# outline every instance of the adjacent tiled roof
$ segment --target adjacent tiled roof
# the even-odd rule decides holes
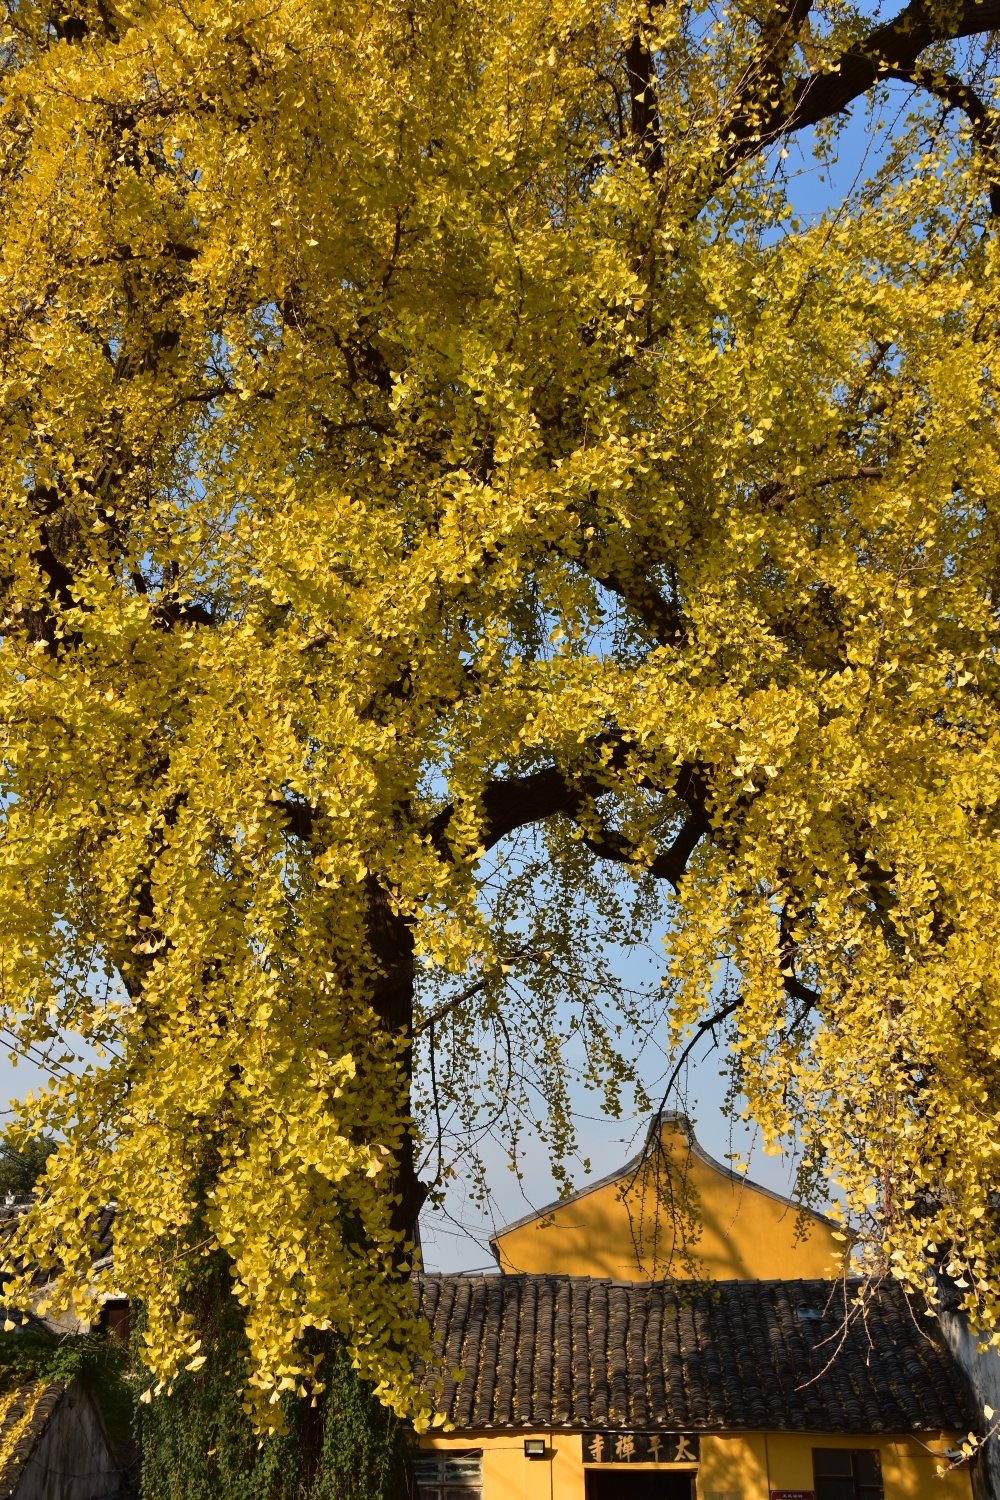
[[[29,1380],[17,1389],[0,1396],[0,1500],[5,1500],[14,1493],[24,1473],[24,1466],[31,1457],[48,1422],[63,1399],[66,1388],[60,1383],[45,1384]]]
[[[93,1264],[95,1271],[112,1263],[113,1247],[113,1228],[116,1210],[113,1204],[100,1209],[94,1216],[91,1225],[94,1237]],[[33,1206],[37,1195],[32,1194],[5,1202],[0,1199],[0,1264],[4,1258],[5,1245],[16,1230],[21,1219]],[[43,1285],[52,1274],[51,1270],[36,1269],[34,1279],[35,1285]],[[15,1262],[17,1269],[21,1268],[21,1262]]]
[[[433,1331],[435,1353],[446,1379],[439,1394],[429,1373],[425,1385],[437,1408],[460,1429],[563,1426],[573,1428],[627,1427],[675,1430],[781,1430],[848,1433],[965,1430],[977,1424],[957,1367],[940,1340],[937,1323],[908,1302],[898,1285],[886,1282],[869,1297],[863,1318],[856,1311],[844,1322],[859,1285],[836,1281],[755,1281],[619,1283],[603,1279],[552,1275],[426,1275],[417,1280],[418,1299]]]

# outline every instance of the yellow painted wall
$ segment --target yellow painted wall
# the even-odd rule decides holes
[[[813,1488],[812,1448],[879,1448],[886,1500],[914,1500],[925,1495],[940,1495],[942,1500],[968,1500],[971,1495],[970,1473],[967,1465],[939,1477],[938,1470],[948,1470],[948,1461],[943,1455],[946,1448],[956,1446],[962,1434],[922,1434],[920,1441],[911,1436],[877,1436],[845,1437],[827,1435],[805,1438],[799,1435],[769,1434],[765,1439],[770,1489]]]
[[[849,1436],[773,1434],[707,1435],[701,1436],[701,1460],[697,1468],[698,1500],[769,1500],[770,1490],[813,1489],[812,1447],[878,1448],[881,1458],[885,1500],[971,1500],[972,1489],[967,1465],[937,1478],[936,1470],[947,1465],[911,1436]],[[483,1449],[483,1500],[584,1500],[585,1476],[581,1433],[534,1429],[515,1432],[471,1432],[423,1436],[421,1450]],[[923,1434],[923,1443],[940,1453],[957,1442],[959,1434]],[[545,1459],[525,1459],[522,1443],[531,1436],[546,1442]]]
[[[683,1117],[671,1117],[663,1125],[658,1146],[647,1161],[499,1234],[493,1240],[502,1271],[600,1276],[626,1280],[700,1276],[715,1279],[835,1278],[839,1271],[845,1244],[832,1238],[835,1227],[818,1215],[807,1216],[805,1236],[796,1239],[797,1207],[751,1184],[704,1154]]]

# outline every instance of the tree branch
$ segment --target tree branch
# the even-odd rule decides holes
[[[922,88],[949,104],[951,108],[961,110],[969,120],[975,140],[997,173],[989,181],[990,212],[994,216],[1000,216],[1000,165],[997,160],[998,119],[994,111],[987,107],[977,93],[954,74],[934,74],[933,70],[916,67],[893,67],[887,72],[889,76]]]
[[[498,973],[498,967],[494,966],[489,972],[445,1002],[419,1025],[413,1028],[413,1036],[417,1037],[435,1026],[461,1005],[484,989]],[[533,958],[538,957],[529,949],[519,949],[502,960],[501,966],[519,958]]]
[[[786,503],[802,491],[779,479],[773,479],[761,486],[754,497],[756,502],[762,509],[780,511]],[[873,465],[863,465],[850,472],[832,475],[813,481],[807,488],[814,489],[822,489],[837,484],[844,484],[862,480],[882,478],[883,471],[881,467]]]
[[[299,799],[293,798],[286,798],[283,803],[287,829],[290,833],[306,842],[311,836],[315,819],[315,813],[310,804]]]
[[[570,780],[554,766],[524,777],[496,780],[488,783],[482,797],[485,816],[482,844],[487,851],[513,831],[527,824],[544,820],[559,813],[572,817],[579,812],[586,801],[607,791],[607,785],[592,775]],[[454,813],[453,807],[447,806],[433,821],[429,829],[432,844],[447,858],[453,857],[447,831]]]
[[[658,644],[676,646],[686,635],[680,613],[645,576],[633,574],[629,579],[614,569],[603,566],[598,558],[589,559],[585,551],[578,560],[589,577],[621,599],[642,621]]]
[[[744,92],[742,113],[738,107],[731,121],[723,177],[728,176],[741,163],[783,135],[806,129],[843,111],[881,79],[913,70],[921,53],[935,42],[981,34],[1000,27],[1000,0],[964,0],[956,24],[948,28],[935,18],[929,0],[912,0],[892,20],[874,30],[865,41],[854,45],[826,70],[797,82],[784,102],[775,90],[768,101],[751,105]],[[759,88],[760,78],[754,80],[754,87]]]
[[[603,831],[599,838],[584,837],[584,844],[598,857],[646,869],[654,877],[668,880],[677,891],[691,855],[700,840],[709,830],[708,820],[702,811],[693,814],[685,823],[668,850],[656,856],[651,863],[643,865],[635,845],[614,831]]]
[[[658,175],[664,167],[662,147],[660,140],[660,124],[656,96],[656,77],[654,63],[641,32],[637,31],[626,48],[626,64],[631,105],[631,134],[636,149],[650,176]]]
[[[819,994],[791,976],[783,976],[783,986],[786,993],[792,998],[800,1001],[809,1009],[817,1007],[820,1000]]]
[[[481,797],[486,815],[482,832],[482,848],[487,851],[516,829],[561,814],[576,820],[587,802],[609,792],[608,783],[593,773],[571,779],[554,766],[519,778],[497,779],[488,783]],[[668,850],[656,856],[649,870],[659,878],[666,878],[676,886],[697,843],[710,829],[706,810],[707,790],[702,774],[695,765],[683,765],[671,791],[689,806],[691,814]],[[316,815],[310,804],[298,798],[285,798],[282,804],[289,833],[306,841],[311,837]],[[584,840],[596,854],[625,863],[637,863],[634,846],[611,831],[598,840]],[[456,809],[448,804],[426,827],[431,842],[443,859],[455,857],[447,833]],[[608,738],[612,748],[608,770],[620,769],[628,748],[622,740]]]
[[[700,1023],[694,1034],[681,1053],[668,1081],[657,1113],[662,1114],[672,1091],[690,1054],[707,1031],[712,1030],[736,1011],[742,1003],[742,996],[738,996]],[[791,978],[783,977],[784,991],[793,998],[800,1000],[808,1011],[819,1004],[819,995]]]
[[[692,1037],[681,1053],[667,1083],[657,1114],[661,1116],[667,1106],[667,1102],[687,1059],[704,1034],[726,1019],[737,1010],[742,1002],[742,997],[737,997],[700,1023]]]

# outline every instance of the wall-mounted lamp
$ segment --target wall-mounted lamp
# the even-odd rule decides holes
[[[524,1442],[524,1453],[527,1458],[544,1458],[546,1451],[545,1439],[526,1439]]]

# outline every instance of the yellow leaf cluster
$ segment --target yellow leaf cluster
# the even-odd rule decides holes
[[[205,1359],[184,1295],[197,1256],[225,1255],[251,1344],[245,1399],[260,1425],[277,1422],[280,1392],[321,1388],[301,1343],[308,1328],[337,1327],[386,1400],[424,1420],[412,1369],[424,1346],[405,1279],[418,1203],[410,1098],[417,973],[492,974],[512,952],[483,914],[482,856],[515,830],[544,823],[553,903],[605,867],[677,887],[669,938],[675,1042],[709,1009],[720,963],[740,973],[731,1067],[770,1149],[797,1133],[810,1171],[836,1179],[870,1262],[916,1281],[944,1254],[987,1327],[1000,1313],[995,1192],[1000,1115],[1000,790],[996,237],[988,216],[988,166],[965,125],[933,134],[918,109],[855,195],[820,222],[800,224],[758,154],[795,84],[793,55],[768,41],[776,8],[713,14],[672,0],[648,16],[583,0],[368,5],[354,0],[82,0],[69,14],[20,0],[0,38],[0,472],[0,1006],[18,1046],[46,1051],[75,1030],[101,1054],[81,1078],[61,1070],[22,1110],[16,1131],[59,1134],[42,1198],[12,1248],[50,1271],[52,1307],[99,1294],[112,1273],[91,1271],[95,1210],[116,1202],[114,1286],[148,1307],[147,1359],[161,1391]],[[835,54],[868,33],[847,8],[800,40],[817,78],[836,79]],[[7,1296],[26,1304],[30,1277],[11,1273]],[[537,1050],[559,1072],[552,1035]]]

